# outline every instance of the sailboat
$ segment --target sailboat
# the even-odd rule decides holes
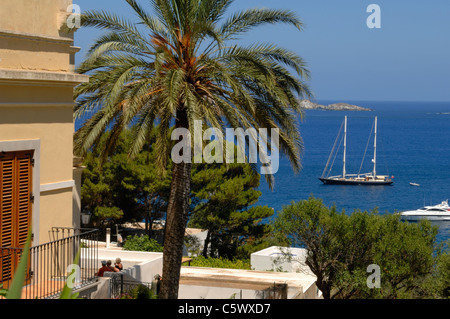
[[[348,174],[346,171],[346,158],[347,136],[347,116],[345,116],[344,123],[344,141],[343,164],[343,168],[342,175],[334,176],[325,176],[336,145],[338,138],[336,140],[322,175],[319,179],[325,184],[355,185],[392,185],[393,183],[392,179],[387,175],[377,175],[376,166],[376,162],[377,130],[377,117],[375,117],[374,124],[374,152],[372,161],[373,163],[373,171],[368,173],[359,174]],[[341,125],[341,130],[338,135],[339,136],[342,129]],[[331,171],[331,167],[328,171]]]

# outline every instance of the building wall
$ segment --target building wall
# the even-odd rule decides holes
[[[79,170],[73,167],[73,135],[74,131],[73,110],[73,88],[80,83],[88,80],[87,76],[73,74],[74,55],[79,49],[73,46],[73,33],[67,35],[62,27],[64,22],[70,14],[67,10],[72,0],[2,0],[0,4],[0,150],[21,150],[28,141],[38,141],[38,155],[34,168],[36,176],[32,217],[32,225],[34,236],[33,245],[48,242],[51,238],[48,231],[54,226],[63,227],[79,226],[79,216],[72,210],[78,206],[72,202],[76,196],[74,177]]]
[[[72,47],[73,39],[73,34],[65,34],[60,30],[67,16],[67,9],[72,0],[2,0],[0,7],[0,55],[2,59],[0,62],[0,68],[58,71],[69,71],[70,61],[70,53],[77,49]]]
[[[252,269],[256,270],[269,271],[299,272],[312,274],[309,268],[305,263],[307,252],[306,248],[298,248],[288,247],[290,248],[273,246],[251,254],[250,260]]]
[[[60,35],[59,31],[60,27],[56,24],[62,22],[60,14],[65,14],[67,7],[73,2],[70,0],[1,0],[1,8],[2,18],[0,22],[0,28],[6,30],[21,32],[38,35],[59,37]]]
[[[315,288],[315,278],[299,273],[248,270],[238,269],[226,269],[202,267],[190,267],[181,267],[180,281],[179,298],[184,298],[189,295],[189,299],[204,299],[211,298],[228,299],[233,296],[236,298],[247,298],[254,299],[275,297],[275,298],[298,299],[303,299],[308,298],[315,299],[319,297]],[[274,286],[286,285],[286,291],[278,290],[276,294],[272,294]]]

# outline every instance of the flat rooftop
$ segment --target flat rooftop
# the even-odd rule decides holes
[[[192,286],[216,288],[244,289],[247,290],[260,291],[274,286],[278,284],[286,284],[288,288],[288,298],[295,298],[300,296],[312,286],[315,284],[316,278],[307,274],[265,271],[234,269],[208,268],[203,267],[181,267],[180,286]]]

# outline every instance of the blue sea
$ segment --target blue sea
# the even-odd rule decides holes
[[[299,174],[294,174],[287,157],[281,157],[279,170],[275,175],[275,187],[271,192],[262,176],[260,189],[262,193],[258,204],[272,207],[277,211],[294,201],[304,200],[311,196],[322,199],[327,206],[335,205],[339,211],[345,210],[348,214],[357,209],[370,211],[377,207],[381,214],[389,214],[406,210],[417,209],[425,205],[434,205],[450,198],[450,102],[390,102],[344,101],[348,103],[369,108],[374,111],[331,111],[307,110],[299,124],[304,146],[302,157],[302,169]],[[345,115],[348,117],[347,150],[346,169],[348,173],[358,173],[364,156],[361,173],[371,172],[373,168],[373,132],[372,140],[368,141],[375,116],[378,116],[377,149],[377,174],[393,176],[394,185],[390,186],[359,186],[325,185],[318,179],[322,174]],[[438,241],[450,239],[450,222],[438,222],[439,230]],[[336,155],[331,176],[342,174],[342,147],[341,152]],[[337,101],[318,101],[318,103],[326,105]],[[410,186],[410,182],[419,183],[420,187]]]
[[[298,174],[294,174],[288,159],[281,155],[279,169],[275,176],[275,188],[270,190],[262,175],[260,189],[262,194],[257,204],[273,207],[276,212],[292,202],[307,199],[311,196],[322,199],[327,206],[336,205],[337,209],[349,213],[357,209],[370,211],[377,207],[381,214],[390,214],[407,210],[417,209],[425,205],[434,205],[450,198],[450,102],[426,102],[344,101],[348,103],[369,108],[374,111],[331,111],[307,110],[299,124],[304,146],[302,154],[302,169]],[[377,149],[377,174],[393,176],[394,184],[390,186],[359,186],[325,185],[318,179],[322,174],[345,115],[348,117],[346,173],[357,173],[360,169],[365,150],[367,149],[361,173],[371,172],[373,167],[371,160],[373,156],[373,140],[369,140],[374,118],[378,116]],[[436,222],[439,228],[438,241],[450,239],[450,222]],[[337,155],[333,166],[332,175],[342,174],[342,149]],[[326,105],[340,101],[319,101],[318,103]],[[76,122],[77,130],[84,121],[80,120]],[[410,186],[410,182],[419,183],[420,187]]]

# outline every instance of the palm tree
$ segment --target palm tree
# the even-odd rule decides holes
[[[88,11],[81,16],[82,26],[103,29],[107,31],[92,45],[84,62],[78,67],[77,72],[90,75],[90,81],[78,86],[75,91],[76,104],[75,116],[80,117],[89,111],[93,114],[76,133],[74,139],[74,153],[82,156],[96,143],[104,132],[110,130],[111,136],[103,155],[107,155],[109,150],[113,149],[121,131],[133,124],[137,127],[130,150],[130,158],[140,151],[153,127],[159,125],[156,146],[158,153],[157,163],[163,172],[169,158],[171,141],[168,137],[171,128],[184,128],[193,131],[193,122],[199,120],[224,132],[226,128],[279,128],[279,148],[290,160],[294,171],[300,171],[300,154],[302,142],[296,121],[301,111],[298,98],[311,95],[304,81],[310,75],[303,60],[294,53],[271,44],[255,44],[243,47],[235,44],[239,36],[255,27],[266,24],[285,23],[301,30],[302,24],[295,14],[286,10],[260,9],[248,9],[226,17],[225,15],[233,0],[149,0],[151,13],[135,0],[126,0],[136,14],[138,22],[133,23],[114,14],[103,11]],[[163,275],[160,298],[177,298],[184,236],[188,213],[190,187],[191,163],[182,162],[173,166],[170,198],[168,205],[164,246]]]

